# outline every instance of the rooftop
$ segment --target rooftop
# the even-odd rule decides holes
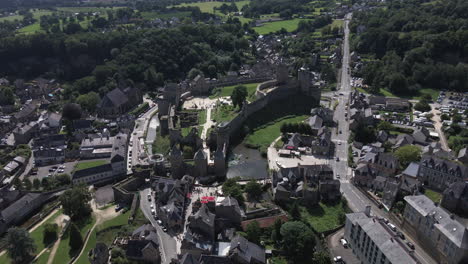
[[[415,196],[408,196],[404,197],[405,201],[417,211],[424,217],[434,217],[436,224],[433,225],[457,246],[459,247],[463,247],[468,249],[468,241],[463,241],[468,239],[468,235],[465,236],[465,233],[467,233],[466,229],[461,223],[456,220],[451,218],[449,213],[448,213],[443,209],[435,205],[434,202],[424,195],[417,195]]]

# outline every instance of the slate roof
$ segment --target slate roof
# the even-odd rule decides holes
[[[317,115],[314,116],[309,119],[309,124],[312,128],[313,129],[320,129],[323,125],[323,119]]]
[[[359,225],[362,229],[367,235],[375,244],[386,257],[390,263],[396,263],[415,264],[417,263],[409,254],[393,237],[386,228],[384,228],[380,222],[366,215],[363,212],[353,213],[345,215],[351,223],[355,225]]]
[[[140,258],[143,256],[142,251],[147,248],[152,247],[157,250],[159,250],[159,249],[158,245],[151,241],[147,240],[129,240],[127,245],[126,254],[129,257],[136,258]]]
[[[462,181],[458,182],[455,182],[450,185],[444,192],[444,195],[452,194],[457,200],[463,197],[468,200],[468,181]]]
[[[115,88],[115,89],[107,93],[102,99],[98,107],[105,108],[119,107],[121,106],[128,102],[128,97],[124,94],[122,90],[118,88]]]
[[[408,166],[403,172],[402,174],[410,176],[416,178],[418,174],[419,168],[419,163],[413,162],[411,162]]]
[[[112,167],[111,164],[104,164],[95,167],[79,170],[74,172],[73,175],[73,179],[77,179],[89,176],[94,174],[108,172],[108,171],[112,171]]]
[[[128,135],[123,133],[118,133],[114,138],[114,139],[111,156],[111,161],[114,162],[121,161],[125,160],[127,147],[127,139]]]
[[[233,264],[233,262],[227,257],[222,256],[206,255],[202,255],[200,258],[200,264]]]
[[[408,196],[404,197],[405,201],[424,217],[432,217],[437,220],[434,226],[436,228],[449,239],[459,248],[464,248],[468,251],[468,235],[465,235],[466,229],[461,223],[456,220],[451,218],[449,214],[444,210],[437,206],[435,206],[434,202],[424,195],[418,195],[414,196]]]
[[[256,261],[260,263],[266,263],[265,249],[257,245],[238,235],[231,242],[230,254],[237,253],[238,257],[243,259],[247,263],[252,263]]]
[[[213,227],[214,229],[215,221],[215,214],[214,214],[210,212],[208,207],[206,204],[202,204],[202,205],[198,211],[193,217],[194,220],[197,220],[201,221],[208,226]]]
[[[198,264],[200,263],[192,254],[186,253],[185,253],[180,261],[180,264]]]
[[[32,204],[34,204],[33,201],[40,198],[42,194],[38,193],[28,193],[12,204],[0,212],[1,220],[6,223],[12,222],[14,218],[15,219],[17,212],[25,210],[25,211],[29,211],[28,207]]]

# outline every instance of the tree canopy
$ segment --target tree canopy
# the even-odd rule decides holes
[[[231,95],[231,99],[234,106],[239,106],[240,108],[243,104],[248,94],[246,86],[242,85],[239,85],[234,88]]]
[[[291,221],[287,222],[281,226],[281,235],[283,239],[282,244],[283,248],[285,252],[292,260],[297,261],[305,259],[312,256],[312,255],[316,241],[315,242],[315,237],[311,229],[303,223],[299,221]]]
[[[72,220],[76,220],[85,218],[89,216],[92,210],[89,204],[91,200],[91,195],[88,190],[86,186],[78,185],[80,186],[75,186],[71,189],[66,190],[60,197],[60,201],[63,207],[64,214],[68,215]]]
[[[27,230],[22,228],[15,228],[17,227],[8,229],[5,239],[7,250],[8,256],[16,263],[28,263],[32,257],[36,248],[34,241]]]
[[[400,164],[404,168],[410,164],[411,162],[415,162],[420,160],[421,156],[421,150],[418,146],[410,145],[406,145],[399,148],[395,151],[395,155],[398,159]]]

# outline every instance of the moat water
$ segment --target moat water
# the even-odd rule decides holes
[[[260,152],[256,149],[252,149],[248,148],[243,144],[241,143],[234,148],[229,154],[228,159],[228,167],[227,176],[228,178],[241,177],[241,179],[264,179],[268,177],[268,164],[266,159],[262,157]]]

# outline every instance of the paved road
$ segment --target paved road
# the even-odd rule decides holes
[[[152,196],[151,202],[148,201],[147,196],[150,191],[150,187],[141,191],[140,192],[140,207],[145,216],[157,230],[158,237],[160,246],[161,258],[163,264],[169,264],[172,258],[177,258],[177,246],[175,238],[163,231],[154,218],[151,213],[150,204],[154,202],[154,196]]]
[[[131,168],[139,164],[140,160],[140,155],[145,153],[145,146],[146,142],[144,136],[146,131],[150,125],[151,120],[153,120],[153,127],[158,126],[158,122],[150,118],[157,112],[158,108],[157,105],[155,105],[151,108],[135,121],[135,126],[129,140],[130,144],[127,155],[127,174],[132,173]],[[153,136],[156,137],[156,132]],[[148,147],[151,148],[151,146]]]
[[[338,93],[340,94],[337,99],[339,103],[336,108],[334,118],[338,125],[338,134],[335,130],[332,134],[332,139],[336,147],[336,155],[340,161],[334,161],[334,165],[335,177],[340,179],[341,185],[341,191],[348,202],[349,208],[355,212],[363,211],[367,205],[371,205],[371,214],[389,219],[389,214],[376,206],[373,202],[350,182],[352,175],[352,171],[348,166],[347,162],[348,154],[348,145],[347,141],[349,137],[349,123],[346,119],[345,114],[348,110],[346,105],[349,101],[352,90],[350,83],[350,70],[349,29],[348,25],[351,18],[351,14],[347,14],[345,21],[345,37],[343,49],[343,57],[341,83]],[[420,245],[410,238],[408,234],[404,235],[416,246],[415,255],[422,263],[434,264],[436,263],[427,253],[422,250]],[[399,223],[393,223],[398,226]]]
[[[441,112],[435,108],[441,106],[441,105],[436,103],[434,104],[430,104],[431,108],[431,112],[433,115],[432,120],[434,124],[434,128],[435,130],[439,135],[441,145],[443,150],[448,151],[450,150],[447,140],[443,131],[442,130],[442,123],[441,116],[438,114],[441,114]]]

